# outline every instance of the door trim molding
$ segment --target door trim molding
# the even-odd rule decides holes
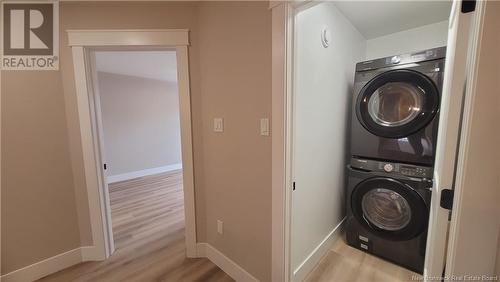
[[[283,1],[278,4],[269,4],[272,12],[272,109],[273,116],[272,125],[274,134],[272,140],[272,277],[272,281],[291,281],[292,277],[290,249],[291,249],[291,203],[292,171],[291,167],[292,161],[292,116],[293,112],[292,93],[292,59],[294,51],[293,39],[294,33],[294,22],[296,13],[305,10],[321,3],[317,1],[307,0],[295,0],[291,1]]]
[[[96,124],[96,113],[95,104],[91,102],[95,97],[91,67],[92,62],[91,51],[96,50],[176,50],[177,59],[178,85],[181,129],[181,142],[183,173],[183,184],[185,211],[185,234],[187,257],[197,257],[196,239],[194,181],[190,86],[188,57],[189,31],[185,29],[175,29],[171,30],[67,30],[69,43],[72,49],[76,91],[84,172],[85,177],[93,244],[92,251],[87,251],[85,257],[89,260],[103,260],[110,256],[113,250],[113,240],[110,222],[110,203],[104,192],[105,184],[104,180],[103,163],[99,142],[100,138]]]
[[[288,2],[282,2],[272,7],[272,111],[273,115],[272,122],[273,133],[272,144],[272,277],[272,281],[289,281],[291,277],[289,248],[290,244],[290,206],[291,190],[289,161],[291,148],[286,140],[290,140],[291,136],[290,98],[291,92],[291,67],[293,24],[293,5]]]
[[[123,30],[118,29],[116,30],[67,30],[68,36],[69,46],[93,47],[112,46],[189,46],[189,30],[185,29],[151,29],[135,30],[137,29]]]

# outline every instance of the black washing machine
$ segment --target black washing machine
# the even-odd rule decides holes
[[[354,87],[353,108],[351,122],[351,155],[363,158],[370,158],[378,160],[389,160],[415,164],[432,166],[434,160],[438,121],[438,114],[443,78],[446,48],[441,47],[414,53],[395,56],[358,63],[356,69]]]
[[[346,238],[348,244],[356,248],[383,258],[419,273],[423,273],[432,183],[432,168],[391,162],[386,162],[364,159],[352,158],[348,171]]]

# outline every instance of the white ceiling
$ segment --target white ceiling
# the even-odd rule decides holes
[[[96,54],[96,67],[97,71],[106,72],[124,75],[148,78],[173,82],[177,82],[176,55],[176,51],[98,51]]]
[[[339,1],[335,3],[338,8],[364,36],[366,39],[370,39],[389,34],[421,26],[447,20],[450,14],[452,1],[419,1],[415,0],[413,1]]]

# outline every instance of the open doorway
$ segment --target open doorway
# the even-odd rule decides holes
[[[164,51],[97,51],[93,53],[95,60],[93,71],[95,78],[93,82],[95,97],[97,126],[100,133],[101,156],[103,163],[104,186],[109,186],[104,191],[109,199],[109,214],[108,227],[112,232],[112,244],[116,250],[121,250],[142,244],[147,241],[174,236],[182,238],[184,226],[184,207],[182,175],[181,132],[177,72],[176,50]]]
[[[115,249],[113,236],[109,190],[105,169],[106,162],[102,116],[98,85],[98,77],[96,69],[96,52],[129,51],[139,52],[170,51],[175,53],[177,83],[178,87],[178,99],[182,163],[182,187],[184,202],[184,219],[185,223],[182,256],[197,257],[194,187],[194,178],[191,121],[191,105],[188,56],[189,34],[188,30],[182,29],[168,30],[68,30],[69,44],[72,48],[77,102],[82,150],[82,155],[91,230],[93,243],[82,250],[83,261],[100,261],[110,257]]]

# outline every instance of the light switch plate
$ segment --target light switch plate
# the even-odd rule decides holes
[[[217,220],[217,232],[222,235],[223,233],[223,221],[219,220]]]
[[[270,133],[269,120],[268,118],[264,118],[260,119],[260,135],[263,136],[269,136]]]
[[[223,132],[224,130],[223,118],[214,118],[214,132]]]

